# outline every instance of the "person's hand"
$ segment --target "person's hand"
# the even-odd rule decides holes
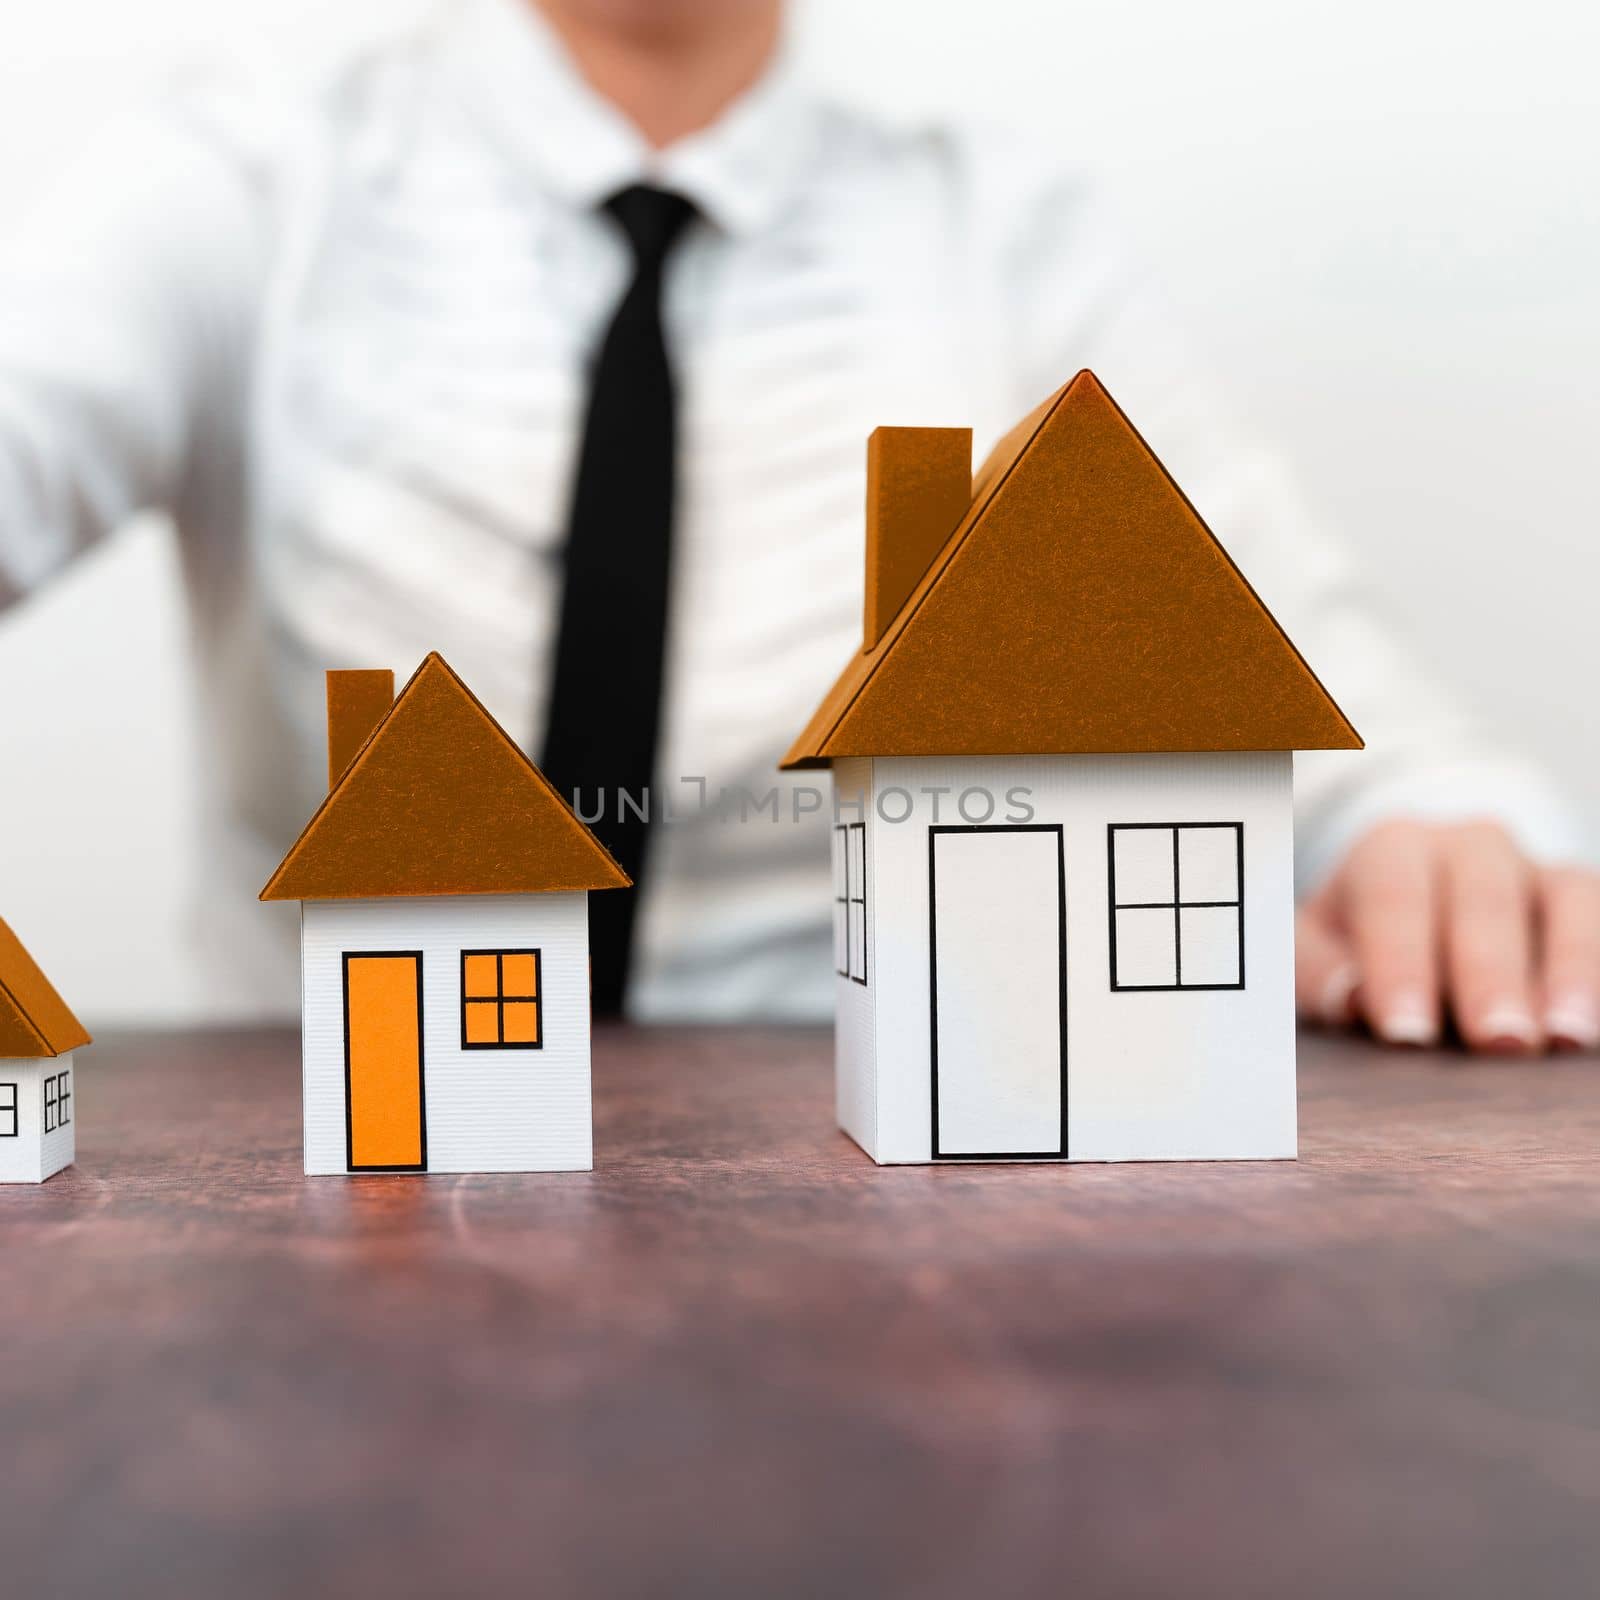
[[[1527,1055],[1550,1049],[1592,1049],[1600,1044],[1600,873],[1581,867],[1543,868],[1529,861],[1499,824],[1395,821],[1379,825],[1363,836],[1297,916],[1296,995],[1300,1015],[1333,1026],[1362,1020],[1382,1041],[1423,1046],[1438,1039],[1447,1014],[1469,1049]]]

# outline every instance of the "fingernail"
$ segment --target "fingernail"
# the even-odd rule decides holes
[[[1600,1009],[1589,995],[1577,994],[1565,996],[1551,1002],[1545,1016],[1546,1030],[1556,1044],[1587,1050],[1600,1046]]]
[[[1538,1043],[1539,1033],[1532,1015],[1523,1007],[1513,1002],[1490,1007],[1481,1020],[1477,1032],[1490,1048],[1531,1049]]]
[[[1358,970],[1354,964],[1347,963],[1334,971],[1327,980],[1322,993],[1320,1012],[1323,1021],[1330,1026],[1338,1026],[1350,1021],[1350,1003],[1359,978]]]
[[[1431,1010],[1419,996],[1407,996],[1394,1001],[1378,1022],[1378,1032],[1385,1041],[1393,1044],[1419,1046],[1431,1045],[1437,1040],[1437,1025]]]

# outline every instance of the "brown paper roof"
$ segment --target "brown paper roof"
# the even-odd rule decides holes
[[[1160,463],[1093,374],[1085,369],[1001,440],[975,478],[972,505],[877,645],[852,659],[782,763],[785,768],[826,765],[841,756],[1040,754],[1361,748],[1361,739]]]
[[[335,785],[261,893],[265,901],[561,891],[627,887],[631,881],[614,859],[439,655],[427,656]]]
[[[0,1058],[54,1057],[91,1042],[91,1038],[8,925],[0,919]]]

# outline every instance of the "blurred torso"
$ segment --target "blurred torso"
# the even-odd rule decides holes
[[[1039,396],[1005,380],[988,272],[973,269],[984,235],[958,189],[959,165],[938,141],[888,134],[814,102],[781,70],[714,129],[669,151],[658,168],[610,110],[592,99],[536,29],[491,3],[350,75],[274,180],[278,220],[253,377],[250,490],[236,613],[211,628],[213,719],[246,737],[218,736],[231,802],[271,855],[305,823],[323,788],[322,672],[329,666],[393,666],[402,679],[430,648],[445,654],[510,732],[537,754],[560,592],[565,513],[582,418],[587,359],[627,279],[626,249],[594,205],[641,174],[690,194],[706,214],[671,263],[664,308],[679,383],[680,475],[665,723],[657,785],[676,818],[656,835],[630,1009],[639,1015],[825,1015],[830,1003],[823,815],[798,820],[775,763],[859,641],[865,436],[881,421],[978,426],[980,447]],[[271,686],[249,729],[237,727],[241,697]],[[780,786],[778,816],[743,805]]]

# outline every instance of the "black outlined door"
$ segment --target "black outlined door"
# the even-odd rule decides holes
[[[424,1171],[427,1165],[422,1002],[422,957],[420,952],[347,953],[344,957],[344,996],[347,1162],[349,1171]]]
[[[1013,1157],[1065,1158],[1067,1151],[1067,1041],[1064,850],[1060,825],[933,826],[929,831],[930,955],[932,1086],[932,1153],[937,1160]]]

